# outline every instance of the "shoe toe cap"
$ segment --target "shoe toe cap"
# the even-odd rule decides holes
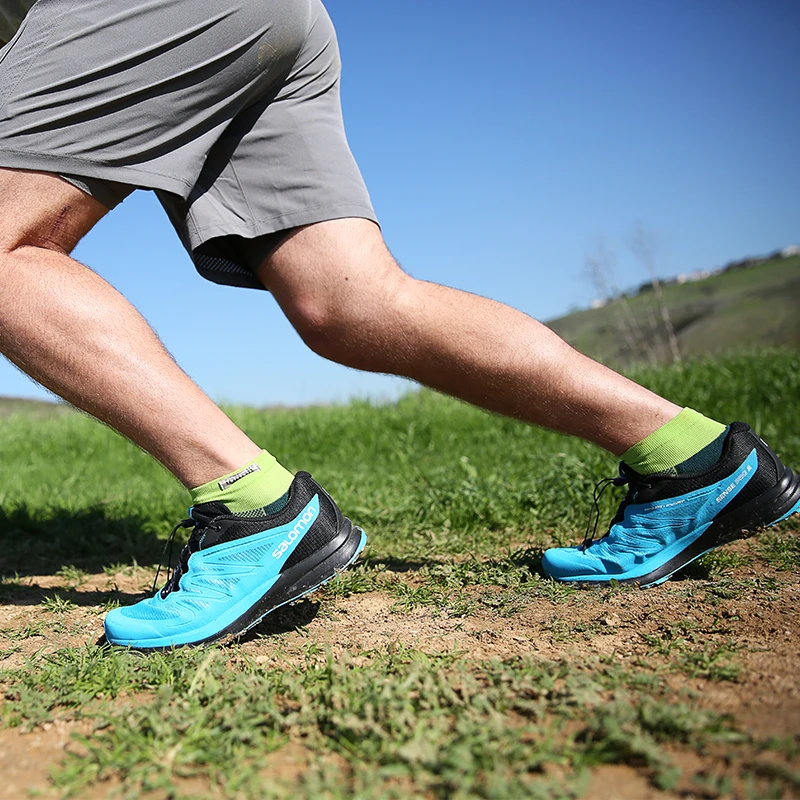
[[[603,563],[594,558],[579,547],[550,548],[543,554],[542,566],[545,573],[550,577],[562,580],[588,578],[605,573]]]
[[[546,575],[553,578],[571,577],[575,572],[577,548],[571,547],[569,548],[551,548],[545,551],[542,560],[542,567]]]
[[[104,628],[106,640],[111,644],[132,647],[142,646],[159,638],[162,634],[152,620],[138,616],[137,611],[147,600],[134,606],[117,608],[108,612],[104,620]]]

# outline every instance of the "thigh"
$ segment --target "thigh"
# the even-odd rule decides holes
[[[69,254],[78,242],[107,212],[107,208],[100,202],[57,175],[47,173],[5,169],[0,168],[0,251],[7,252],[23,246],[42,247]]]
[[[403,272],[386,247],[378,225],[359,217],[327,221],[296,229],[286,234],[255,270],[259,279],[272,293],[292,322],[299,315],[336,313],[350,317],[356,310],[383,304],[408,276]]]
[[[257,287],[252,271],[262,261],[263,249],[282,232],[324,221],[348,218],[376,219],[369,195],[346,138],[340,100],[340,58],[334,27],[321,1],[311,0],[309,30],[293,66],[275,95],[265,97],[234,120],[210,152],[198,183],[186,204],[169,198],[161,199],[190,250],[203,249],[195,253],[195,263],[203,275],[217,282]],[[239,247],[228,247],[235,240]]]

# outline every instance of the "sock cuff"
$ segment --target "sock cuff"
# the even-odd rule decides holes
[[[293,476],[282,467],[271,453],[263,449],[261,453],[255,460],[249,462],[239,469],[190,490],[193,505],[216,501],[224,502],[233,512],[242,508],[248,510],[267,505],[282,495],[291,483]]]
[[[669,471],[691,458],[718,438],[726,431],[726,426],[709,418],[690,408],[684,408],[676,417],[633,446],[621,456],[621,460],[636,471],[645,474]]]

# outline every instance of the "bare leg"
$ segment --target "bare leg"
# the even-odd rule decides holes
[[[163,463],[187,487],[197,486],[242,466],[260,453],[260,448],[241,432],[174,362],[148,324],[129,302],[99,276],[67,255],[87,231],[107,212],[102,205],[61,179],[49,174],[0,170],[0,350],[29,375],[60,396],[118,430]]]
[[[308,345],[321,355],[356,368],[406,376],[487,409],[589,440],[618,455],[678,414],[680,408],[575,351],[548,328],[524,314],[502,304],[453,289],[413,279],[400,269],[383,243],[378,227],[367,220],[349,219],[323,223],[296,230],[273,251],[259,269],[259,275]]]

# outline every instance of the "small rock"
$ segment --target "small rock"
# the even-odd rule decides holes
[[[609,627],[617,627],[621,624],[621,620],[618,614],[614,613],[607,616],[602,620],[605,625]]]

